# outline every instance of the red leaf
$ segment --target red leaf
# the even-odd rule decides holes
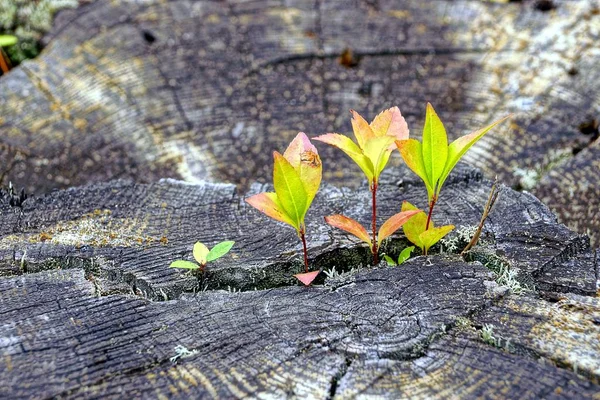
[[[412,210],[408,211],[404,211],[394,215],[387,220],[383,224],[380,228],[378,234],[378,245],[380,245],[383,240],[393,234],[397,230],[406,222],[412,217],[420,212],[420,210]]]
[[[341,215],[334,215],[325,217],[325,221],[330,225],[343,230],[355,236],[370,245],[371,244],[371,240],[365,228],[361,224],[354,220],[348,217]]]
[[[312,271],[312,272],[297,274],[293,276],[295,277],[306,286],[309,286],[317,276],[318,275],[320,271]]]

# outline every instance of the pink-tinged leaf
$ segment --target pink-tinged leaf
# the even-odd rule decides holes
[[[480,139],[489,131],[496,126],[508,119],[512,115],[509,115],[496,121],[489,125],[470,134],[468,134],[457,139],[450,144],[448,150],[448,156],[442,177],[438,189],[438,195],[441,187],[452,170],[468,149]]]
[[[395,142],[406,165],[418,176],[422,179],[426,187],[428,194],[430,202],[433,195],[433,187],[429,180],[429,178],[425,169],[422,153],[422,145],[417,139],[409,139],[407,140],[397,141]]]
[[[294,222],[294,226],[298,229],[303,224],[304,218],[307,208],[307,194],[303,184],[298,173],[290,163],[279,152],[274,152],[274,162],[273,181],[276,194],[279,201],[284,211],[290,218]]]
[[[409,129],[407,124],[398,107],[393,107],[378,114],[370,125],[376,136],[383,136],[385,135],[394,137],[397,140],[405,140],[409,138]]]
[[[434,245],[441,239],[445,236],[452,230],[454,229],[454,225],[447,225],[436,228],[432,227],[428,230],[420,234],[420,239],[422,242],[425,249],[425,253],[427,253],[430,247]]]
[[[376,137],[367,141],[363,150],[365,155],[368,157],[374,167],[374,177],[378,178],[388,162],[391,152],[390,147],[394,142],[394,138],[390,136],[383,136],[381,137]]]
[[[430,103],[427,103],[426,116],[422,140],[422,156],[426,173],[431,187],[435,190],[441,177],[445,167],[448,153],[448,144],[446,131],[443,124]]]
[[[360,148],[364,150],[365,143],[370,139],[374,138],[375,134],[372,129],[368,122],[359,114],[355,111],[351,109],[352,117],[351,121],[352,125],[354,134],[357,140],[357,142]]]
[[[319,273],[321,271],[312,271],[312,272],[297,274],[293,276],[295,277],[306,286],[308,286],[312,283]]]
[[[370,182],[373,180],[374,174],[374,168],[368,157],[365,156],[360,148],[348,137],[340,134],[332,133],[321,135],[312,139],[329,144],[340,149],[347,155],[359,166]]]
[[[316,147],[312,144],[306,134],[302,132],[299,132],[289,145],[285,151],[283,155],[293,167],[297,170],[299,169],[301,162],[301,154],[308,151],[318,154]]]
[[[246,202],[271,218],[290,225],[297,230],[300,229],[291,218],[286,214],[277,197],[276,193],[267,192],[265,193],[261,193],[250,197],[246,199]]]
[[[200,242],[196,242],[193,247],[193,255],[195,259],[199,264],[203,265],[207,263],[207,256],[209,253],[209,249],[204,244]]]
[[[426,227],[427,215],[421,210],[417,208],[409,202],[404,201],[402,207],[402,212],[416,210],[417,214],[412,217],[407,221],[402,226],[404,233],[408,240],[423,250],[423,243],[420,238],[420,234],[424,232]],[[433,227],[433,221],[431,221],[431,227]]]
[[[361,224],[354,220],[348,217],[341,215],[333,215],[325,217],[325,221],[330,225],[343,230],[355,236],[366,243],[371,244],[371,240],[365,228]]]
[[[394,215],[384,222],[380,228],[378,234],[378,247],[382,242],[383,240],[390,236],[395,232],[409,220],[414,216],[420,212],[420,210],[410,210],[408,211],[403,211]]]

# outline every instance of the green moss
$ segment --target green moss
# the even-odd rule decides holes
[[[38,55],[40,51],[40,41],[44,33],[48,32],[51,28],[54,15],[57,11],[67,8],[74,8],[78,6],[78,0],[0,0],[0,34],[11,34],[19,37],[19,43],[13,46],[9,46],[4,49],[13,64],[16,65],[26,59],[32,58]]]

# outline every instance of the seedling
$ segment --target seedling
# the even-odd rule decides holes
[[[316,148],[312,144],[305,133],[300,132],[289,145],[283,155],[275,151],[274,158],[273,180],[275,192],[261,193],[247,198],[246,202],[273,219],[287,224],[295,228],[303,246],[305,273],[293,275],[308,287],[320,271],[309,272],[307,249],[306,241],[305,216],[320,186],[322,175],[322,164]]]
[[[425,184],[428,195],[429,212],[426,221],[425,230],[429,229],[433,210],[445,181],[452,170],[468,149],[489,131],[496,126],[507,119],[510,115],[494,122],[486,127],[459,138],[448,145],[447,135],[443,124],[430,103],[427,103],[426,116],[423,132],[422,143],[415,139],[397,140],[396,144],[407,166],[422,179]]]
[[[365,228],[358,222],[342,215],[333,215],[325,218],[326,223],[350,233],[369,244],[373,257],[373,265],[378,264],[378,250],[383,240],[391,235],[416,212],[401,213],[395,214],[382,225],[377,233],[377,207],[376,198],[379,176],[387,164],[394,147],[394,141],[409,139],[409,130],[407,124],[398,107],[394,107],[380,113],[370,124],[355,111],[351,110],[353,117],[351,121],[357,144],[345,135],[330,133],[316,137],[315,139],[338,148],[351,158],[361,169],[367,178],[372,196],[372,236],[370,237]]]
[[[396,266],[401,264],[410,258],[412,251],[414,251],[415,247],[416,246],[410,246],[404,249],[403,249],[398,258],[397,262],[393,260],[390,256],[386,255],[384,257],[389,266]]]
[[[170,264],[170,268],[178,268],[191,270],[195,272],[200,272],[200,276],[204,274],[207,263],[222,257],[228,253],[235,243],[234,241],[224,241],[219,243],[209,250],[207,246],[200,242],[196,242],[193,248],[193,256],[197,263],[184,260],[176,260]]]
[[[417,246],[420,247],[424,255],[427,255],[429,248],[434,245],[454,228],[454,225],[447,225],[435,228],[433,221],[428,221],[428,218],[424,211],[418,209],[409,202],[405,201],[402,206],[402,210],[405,211],[416,210],[416,215],[403,225],[403,230],[407,239]],[[427,222],[430,222],[430,228],[426,229]]]

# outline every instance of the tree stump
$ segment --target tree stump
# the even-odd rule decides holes
[[[136,5],[126,0],[99,0],[59,13],[54,30],[45,38],[48,45],[39,59],[24,64],[0,80],[0,153],[3,163],[0,176],[39,194],[49,190],[126,177],[145,183],[168,177],[190,181],[228,181],[245,190],[252,181],[269,182],[272,149],[282,149],[300,129],[311,136],[332,131],[350,133],[349,108],[369,117],[392,105],[399,105],[415,137],[420,135],[426,101],[431,101],[446,124],[451,139],[466,134],[512,111],[513,121],[490,134],[466,156],[491,176],[496,174],[509,185],[529,190],[544,200],[573,229],[591,235],[595,248],[600,242],[598,151],[599,57],[596,46],[600,15],[596,0],[542,2],[527,0],[517,2],[469,1],[310,0],[272,1],[145,1]],[[342,186],[352,185],[360,171],[335,149],[323,149],[323,158],[338,168],[326,170],[327,180]]]
[[[367,224],[369,193],[365,186],[354,190],[324,185],[306,219],[311,268],[336,270],[329,279],[323,271],[314,287],[299,287],[291,276],[302,269],[301,245],[292,229],[272,221],[244,203],[243,198],[266,188],[255,183],[246,195],[239,195],[233,184],[191,184],[169,179],[150,184],[115,181],[60,191],[26,201],[22,207],[0,206],[0,349],[0,398],[289,398],[293,397],[335,399],[379,397],[392,398],[597,398],[600,393],[600,301],[597,296],[598,258],[589,248],[589,239],[560,225],[549,209],[529,194],[504,188],[486,224],[481,241],[465,262],[459,255],[470,227],[478,223],[490,186],[479,171],[461,164],[445,184],[434,219],[438,223],[455,223],[458,230],[428,257],[418,256],[397,267],[370,267],[367,247],[321,221],[323,216],[340,211]],[[426,194],[419,180],[405,168],[388,170],[380,182],[380,221],[397,212],[403,199],[423,207]],[[208,265],[203,282],[168,266],[173,259],[190,259],[192,243],[199,240],[210,245],[225,239],[237,241],[230,255]],[[398,233],[383,248],[393,255],[409,243]]]

